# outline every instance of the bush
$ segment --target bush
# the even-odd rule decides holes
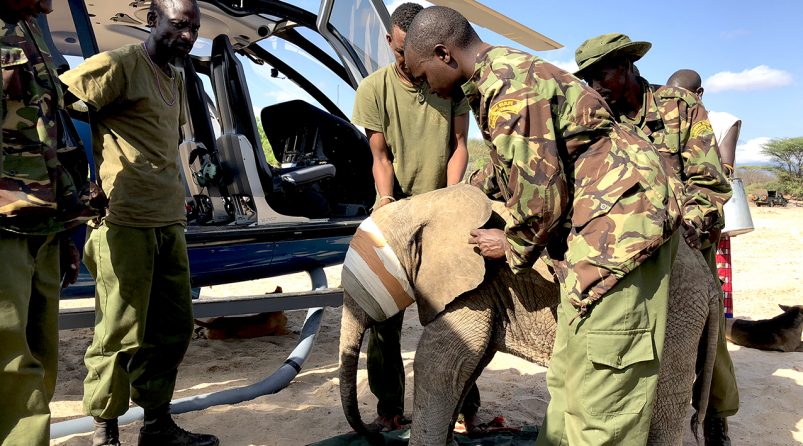
[[[272,149],[272,147],[265,133],[261,123],[261,120],[257,117],[256,122],[261,141],[262,149],[266,160],[268,164],[274,167],[280,167],[281,163],[276,159]]]
[[[471,173],[484,167],[490,159],[489,152],[489,148],[485,141],[480,139],[468,139],[468,147],[469,159],[468,166],[466,170],[466,177]]]

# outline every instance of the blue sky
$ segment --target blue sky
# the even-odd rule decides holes
[[[803,27],[803,0],[743,1],[677,1],[673,10],[638,1],[620,1],[611,8],[575,0],[556,2],[480,0],[484,4],[563,44],[564,48],[535,54],[569,70],[574,68],[574,49],[587,38],[610,32],[623,32],[635,40],[647,40],[654,46],[637,64],[642,75],[652,83],[663,83],[678,68],[696,69],[704,79],[704,102],[709,111],[730,113],[743,120],[737,164],[748,164],[764,161],[760,146],[772,138],[803,136]],[[286,81],[270,78],[267,69],[248,70],[267,82],[251,87],[255,110],[274,102],[298,96],[311,99]],[[351,114],[353,94],[349,87],[334,78],[321,75],[315,82],[336,101],[347,115]],[[478,28],[481,37],[489,43],[524,48],[490,31]],[[317,12],[318,1],[299,0],[292,2]],[[386,0],[390,10],[402,1]],[[471,137],[480,137],[476,127],[472,124]],[[271,86],[283,87],[284,91],[277,93]],[[299,63],[316,65],[302,58]]]

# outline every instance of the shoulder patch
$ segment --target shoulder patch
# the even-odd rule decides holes
[[[524,100],[506,99],[493,104],[490,108],[488,115],[489,128],[493,128],[496,127],[496,120],[504,115],[512,115],[517,113],[524,107],[526,103]]]
[[[709,120],[705,119],[707,120],[700,121],[694,124],[691,129],[691,137],[695,138],[705,134],[712,134],[713,130]]]

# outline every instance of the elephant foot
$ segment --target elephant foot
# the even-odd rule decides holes
[[[704,436],[705,446],[731,446],[731,442],[728,433],[728,426],[726,418],[722,418],[710,416],[705,418],[704,423]]]
[[[388,432],[408,428],[412,422],[411,419],[403,415],[397,415],[390,417],[382,416],[378,416],[373,422],[368,425],[369,430],[377,432]]]

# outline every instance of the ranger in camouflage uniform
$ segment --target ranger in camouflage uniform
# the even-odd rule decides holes
[[[720,231],[724,224],[723,206],[731,195],[731,188],[724,174],[714,134],[706,110],[698,97],[686,89],[666,86],[651,85],[636,73],[633,63],[644,55],[652,45],[647,42],[633,42],[627,35],[612,33],[586,40],[576,51],[577,75],[603,96],[614,111],[618,121],[634,128],[642,138],[654,144],[673,173],[684,221],[684,235],[690,247],[700,249],[716,280],[719,281],[715,257]],[[738,412],[738,391],[733,365],[726,347],[723,312],[720,318],[721,326],[708,412],[704,424],[704,434],[707,445],[729,445],[726,418]]]
[[[681,215],[659,156],[652,145],[616,123],[603,99],[575,77],[534,56],[514,49],[485,45],[462,15],[448,8],[432,7],[420,12],[408,31],[405,54],[411,73],[440,95],[451,96],[460,83],[473,109],[480,128],[491,149],[491,164],[471,177],[471,182],[493,196],[501,196],[512,217],[504,230],[475,230],[470,239],[487,259],[504,258],[515,272],[531,267],[544,249],[561,285],[557,335],[547,378],[551,399],[537,444],[645,444],[648,434],[665,332],[669,275],[678,240],[673,235]]]
[[[68,262],[61,267],[65,285],[74,281],[78,265],[78,254],[68,237],[59,237],[65,230],[78,226],[92,215],[82,199],[88,188],[85,175],[70,176],[70,172],[87,172],[86,159],[83,153],[58,153],[57,111],[62,105],[62,95],[53,63],[34,17],[51,11],[50,1],[16,1],[0,1],[3,28],[0,32],[0,60],[2,64],[2,132],[0,158],[0,250],[4,258],[0,265],[0,361],[0,394],[3,398],[0,414],[0,442],[4,445],[48,445],[50,416],[48,404],[54,393],[57,371],[60,238],[65,242],[63,253]],[[76,161],[73,165],[65,165],[59,160],[63,155]]]

